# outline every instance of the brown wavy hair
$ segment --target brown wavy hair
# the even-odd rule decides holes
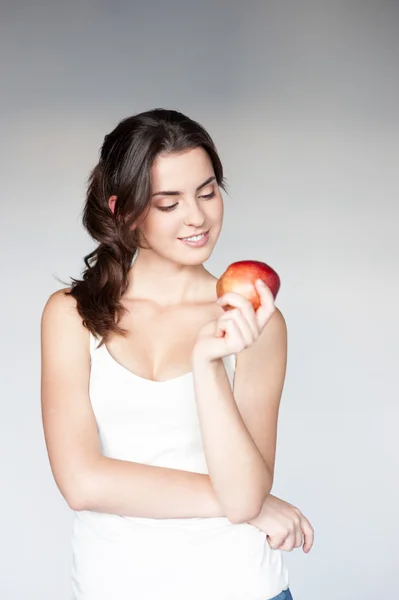
[[[145,218],[150,207],[151,195],[151,167],[159,155],[167,155],[202,146],[207,153],[212,163],[218,185],[226,192],[226,183],[223,173],[223,168],[214,143],[206,130],[197,122],[177,111],[157,108],[125,118],[104,138],[98,164],[93,168],[87,181],[87,191],[82,220],[84,226],[92,238],[99,242],[98,246],[84,258],[85,267],[81,280],[70,278],[72,282],[71,289],[65,293],[74,297],[77,303],[77,309],[86,327],[95,335],[102,338],[100,345],[106,342],[110,331],[125,335],[126,331],[117,325],[125,309],[120,300],[128,284],[127,277],[136,250],[140,247],[139,239],[139,222]],[[111,195],[117,196],[114,213],[110,210],[108,202]],[[130,229],[135,222],[136,228]]]

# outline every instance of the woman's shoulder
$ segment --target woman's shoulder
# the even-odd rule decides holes
[[[88,332],[82,323],[82,319],[78,312],[76,299],[70,293],[71,287],[60,289],[52,293],[48,298],[42,311],[41,324],[42,332],[47,330],[51,333],[51,337],[57,337],[63,332],[68,335],[75,337],[77,336],[82,340],[88,338]]]
[[[67,287],[58,290],[52,293],[48,298],[44,307],[43,311],[43,315],[47,315],[50,314],[54,316],[65,313],[78,314],[77,309],[77,303],[74,297],[70,293],[72,289],[71,287]]]

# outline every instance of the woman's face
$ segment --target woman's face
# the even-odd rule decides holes
[[[144,246],[149,246],[160,255],[182,264],[199,264],[207,260],[215,245],[221,230],[223,218],[223,199],[216,180],[211,160],[203,148],[195,148],[176,154],[158,157],[151,170],[152,195],[150,208],[145,218],[139,225],[140,239],[144,239]],[[196,235],[204,231],[209,231],[209,240],[203,247],[192,247],[183,242],[179,238]],[[174,195],[161,193],[166,191],[175,192]]]

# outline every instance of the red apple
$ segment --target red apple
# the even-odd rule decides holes
[[[261,303],[259,295],[255,286],[256,279],[262,279],[270,289],[274,297],[276,297],[280,287],[280,280],[279,276],[273,268],[263,262],[252,260],[244,260],[231,263],[217,281],[216,288],[218,298],[230,291],[240,294],[248,299],[252,304],[255,311],[257,310]],[[229,305],[225,305],[221,308],[228,310],[235,307]]]

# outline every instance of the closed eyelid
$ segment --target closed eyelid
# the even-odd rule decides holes
[[[167,206],[159,206],[155,207],[162,211],[174,210],[173,209],[179,204],[178,202],[174,204]],[[208,198],[206,199],[212,199],[216,194],[215,190],[213,188],[212,192],[211,192],[207,194],[202,194],[198,197]]]

